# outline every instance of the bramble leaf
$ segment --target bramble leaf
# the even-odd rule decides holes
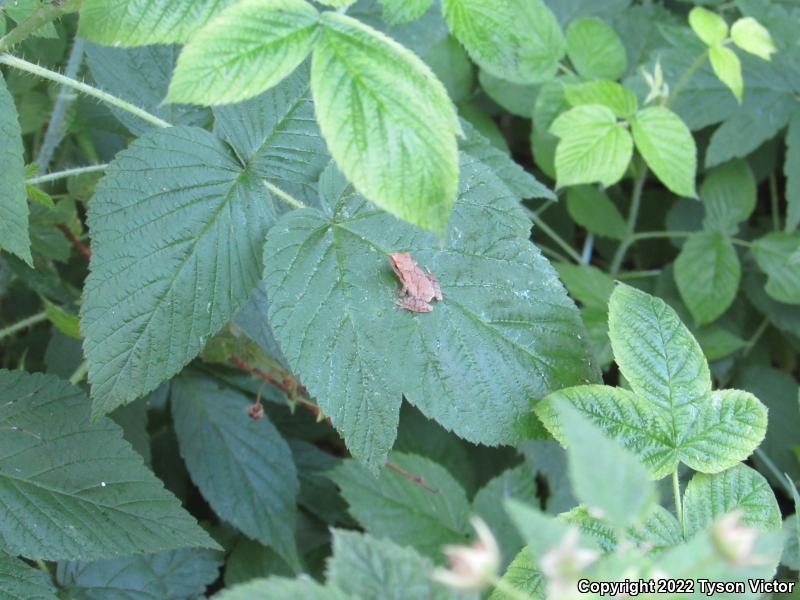
[[[719,44],[728,34],[728,26],[724,19],[715,13],[701,6],[695,6],[690,12],[688,18],[691,28],[704,43],[709,46],[714,46]]]
[[[89,402],[80,390],[53,376],[0,370],[0,430],[0,502],[5,507],[0,516],[0,536],[5,547],[14,554],[51,560],[91,560],[192,546],[212,548],[218,547],[144,465],[141,457],[122,438],[122,430],[108,418],[89,423]]]
[[[789,304],[800,304],[800,232],[790,233],[770,233],[756,240],[753,245],[753,252],[759,267],[769,276],[765,288],[768,294],[776,300]]]
[[[571,22],[566,32],[567,52],[570,60],[578,73],[586,79],[602,79],[615,80],[620,78],[625,73],[627,66],[627,60],[624,46],[614,29],[597,17],[581,17]]]
[[[734,22],[731,28],[731,39],[738,47],[747,52],[755,55],[767,61],[771,60],[771,55],[776,52],[776,47],[768,30],[753,17],[743,17]]]
[[[746,161],[738,159],[724,164],[709,171],[700,187],[700,197],[705,208],[704,229],[719,232],[726,235],[734,235],[738,230],[739,224],[747,220],[752,213],[756,205],[756,183],[752,170]]]
[[[93,251],[81,309],[81,324],[96,417],[148,393],[185,366],[248,299],[262,272],[260,250],[268,224],[275,218],[272,201],[260,180],[242,167],[226,144],[203,129],[175,127],[148,133],[118,155],[97,187],[88,211]]]
[[[37,569],[29,566],[19,559],[4,552],[0,551],[0,600],[59,600],[56,591],[44,573]]]
[[[709,49],[709,59],[715,74],[731,91],[739,102],[741,102],[744,90],[741,65],[738,57],[734,51],[729,48],[722,46],[714,46]]]
[[[305,600],[358,600],[329,585],[323,585],[314,581],[311,577],[300,579],[289,579],[277,577],[271,577],[267,579],[257,579],[250,582],[229,588],[215,595],[215,600],[252,600],[256,598],[274,600],[297,600],[301,598]]]
[[[422,16],[428,10],[432,3],[432,0],[380,0],[383,10],[383,14],[386,21],[389,25],[397,25],[415,20]]]
[[[610,108],[619,119],[626,119],[632,117],[638,109],[638,100],[635,94],[617,82],[605,80],[596,80],[565,85],[564,94],[568,102],[573,106],[589,104],[599,104]]]
[[[577,186],[570,188],[567,192],[567,209],[570,215],[577,224],[598,235],[620,240],[627,235],[627,225],[619,210],[603,191],[591,186]]]
[[[227,8],[192,35],[179,56],[167,96],[167,101],[197,104],[208,106],[236,102],[251,98],[277,84],[299,66],[308,56],[317,37],[320,15],[312,5],[304,0],[242,0]]]
[[[322,29],[314,50],[311,73],[311,83],[318,122],[329,149],[339,168],[365,197],[387,211],[420,227],[442,234],[454,203],[458,182],[458,167],[456,133],[460,130],[455,110],[444,87],[426,65],[414,54],[388,37],[350,17],[326,11],[321,17]]]

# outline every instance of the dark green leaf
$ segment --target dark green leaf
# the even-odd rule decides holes
[[[575,222],[591,232],[604,237],[621,240],[627,235],[627,225],[619,210],[603,191],[595,187],[589,186],[570,187],[567,192],[567,210]]]
[[[56,592],[46,575],[37,569],[12,556],[0,551],[0,600],[57,600]]]
[[[787,304],[800,304],[800,232],[791,234],[787,233],[772,233],[759,238],[753,245],[753,252],[759,267],[767,274],[768,280],[765,288],[767,293],[774,299]]]
[[[627,68],[625,49],[619,37],[613,29],[603,21],[595,17],[580,17],[570,23],[566,33],[567,47],[567,53],[572,63],[579,74],[588,79],[603,79],[616,80],[624,74]]]

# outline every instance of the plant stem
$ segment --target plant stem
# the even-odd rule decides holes
[[[31,185],[36,185],[49,182],[54,181],[72,176],[96,172],[104,171],[109,167],[108,163],[102,163],[104,164],[91,165],[69,169],[37,176],[27,179],[24,183]]]
[[[743,350],[743,356],[747,356],[750,352],[752,350],[768,328],[770,323],[768,318],[764,318],[754,333],[747,342]]]
[[[7,54],[0,54],[0,63],[33,74],[79,91],[134,115],[147,122],[158,127],[164,128],[171,127],[170,123],[128,102],[87,84],[14,56]]]
[[[68,104],[74,97],[67,87],[62,85],[59,91],[36,162],[37,166],[37,172],[41,174],[46,172],[49,166],[56,149],[65,135],[62,126]],[[69,57],[64,75],[72,80],[76,77],[83,58],[84,42],[82,38],[76,37]]]
[[[695,59],[683,74],[671,92],[664,106],[668,108],[674,104],[680,94],[684,89],[696,71],[701,67],[708,57],[708,50],[706,49]]]
[[[681,528],[681,532],[685,535],[684,520],[679,478],[677,467],[672,474],[673,491],[676,513]]]
[[[69,378],[69,383],[73,385],[77,385],[83,380],[86,375],[88,371],[88,362],[84,360]]]
[[[610,268],[610,273],[613,277],[617,275],[623,262],[628,249],[635,238],[635,229],[641,204],[642,195],[648,171],[645,167],[638,179],[635,181],[631,200],[631,207],[628,215],[626,237],[621,241],[613,258]]]
[[[549,237],[577,264],[581,264],[581,256],[565,241],[539,217],[537,213],[529,209],[528,210],[528,214],[536,225]]]
[[[594,234],[589,233],[586,238],[583,249],[581,255],[581,263],[585,265],[589,264],[591,260],[593,249],[594,238]]]
[[[68,0],[65,2],[58,2],[52,1],[36,10],[7,34],[0,39],[0,52],[4,52],[26,39],[46,24],[56,19],[65,14],[77,11],[80,5],[80,0]]]
[[[0,340],[1,340],[19,331],[48,319],[46,312],[42,311],[26,318],[5,328],[0,330]]]
[[[756,448],[754,454],[767,468],[788,494],[789,498],[793,497],[793,491],[789,483],[787,483],[786,478],[780,471],[773,461],[770,458],[761,448]]]
[[[773,228],[776,232],[780,230],[779,198],[778,195],[777,180],[774,171],[770,173],[769,180],[770,197],[771,205],[771,211],[773,224]]]
[[[652,270],[634,271],[628,271],[617,274],[617,278],[621,280],[634,279],[641,279],[645,278],[656,277],[660,275],[662,271],[661,269],[650,269]]]
[[[300,209],[307,208],[305,204],[295,198],[280,188],[266,180],[262,180],[267,189],[281,200],[290,206]]]
[[[569,259],[560,253],[553,249],[540,243],[541,244],[537,244],[538,248],[542,251],[542,253],[550,257],[555,259],[560,262],[569,263],[570,261]]]

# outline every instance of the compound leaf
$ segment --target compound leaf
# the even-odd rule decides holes
[[[92,391],[94,416],[106,413],[149,392],[184,367],[247,300],[261,275],[260,247],[275,210],[260,180],[242,168],[226,144],[201,128],[175,127],[146,134],[118,155],[97,187],[88,212],[93,251],[81,309],[81,323]]]
[[[193,546],[216,548],[216,544],[181,507],[179,502],[144,465],[141,457],[122,438],[122,430],[109,419],[103,418],[93,424],[89,422],[89,402],[80,390],[53,376],[1,370],[0,375],[0,430],[0,503],[5,507],[0,516],[0,540],[12,553],[49,560],[90,560]]]

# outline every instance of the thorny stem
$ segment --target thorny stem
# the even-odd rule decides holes
[[[275,386],[285,392],[289,398],[295,401],[317,417],[321,412],[318,406],[307,398],[308,393],[305,387],[286,373],[282,374],[282,379],[277,378],[238,356],[233,356],[229,359],[230,363]],[[439,493],[439,490],[428,485],[422,477],[411,473],[388,460],[384,465],[391,470],[414,482],[431,493]],[[331,425],[329,417],[326,422]]]
[[[82,381],[86,375],[88,371],[88,362],[84,360],[69,378],[69,384],[76,385]]]
[[[668,108],[673,105],[696,71],[701,67],[708,57],[708,50],[706,49],[697,57],[684,73],[673,89],[669,96],[665,105]]]
[[[527,209],[528,214],[535,224],[549,237],[577,264],[581,264],[581,256],[562,238],[542,220],[536,212],[529,209]]]
[[[43,311],[26,318],[3,329],[0,329],[0,340],[1,340],[19,331],[44,321],[48,319],[46,312]]]
[[[65,14],[77,11],[80,5],[80,0],[68,0],[65,2],[60,2],[52,1],[36,10],[7,34],[0,39],[0,52],[4,52],[26,39],[46,24],[56,19]]]
[[[294,208],[302,209],[303,208],[307,208],[305,204],[295,198],[280,188],[266,180],[263,180],[263,183],[267,189],[281,200]]]
[[[38,176],[32,177],[26,180],[25,183],[31,185],[36,185],[53,181],[77,175],[104,171],[109,167],[108,163],[102,163],[104,164],[90,165],[82,167],[73,168]]]
[[[64,224],[58,224],[57,226],[81,255],[87,259],[91,259],[92,253],[90,247],[82,241]]]
[[[610,273],[612,277],[617,275],[623,262],[628,249],[635,239],[635,229],[641,204],[642,195],[648,171],[645,168],[639,178],[635,181],[627,223],[627,228],[626,237],[622,240],[615,253],[610,268]]]
[[[679,522],[681,527],[681,531],[685,536],[684,520],[679,478],[677,467],[672,474],[673,491],[676,513]]]
[[[163,128],[171,127],[170,123],[126,101],[80,81],[73,79],[20,58],[7,54],[0,54],[0,64],[4,64],[72,88],[128,112],[153,125]]]

